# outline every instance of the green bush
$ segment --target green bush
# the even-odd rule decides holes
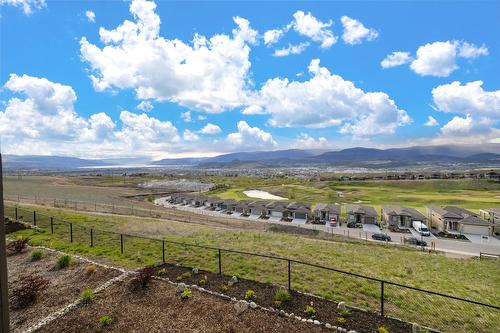
[[[255,291],[254,291],[250,289],[246,291],[245,296],[244,296],[246,300],[251,300],[255,298]]]
[[[201,279],[199,280],[198,285],[202,287],[206,286],[208,283],[208,279],[206,275]]]
[[[346,323],[346,319],[343,317],[337,317],[337,319],[336,319],[338,324],[342,325]]]
[[[350,314],[351,313],[350,310],[346,309],[341,309],[340,308],[339,313],[342,317],[348,317]]]
[[[62,255],[57,259],[56,266],[56,267],[60,269],[68,267],[71,263],[72,259],[71,256],[64,254],[66,255]]]
[[[379,326],[381,327],[378,327],[377,332],[378,333],[389,333],[389,330],[383,326]]]
[[[183,299],[184,300],[192,297],[192,293],[190,289],[188,288],[184,288],[184,289],[181,294],[181,299]]]
[[[157,276],[163,277],[167,275],[167,272],[165,268],[161,268],[159,271],[158,269]]]
[[[315,315],[316,315],[316,311],[312,305],[307,305],[304,312],[309,316],[311,317]]]
[[[291,299],[291,295],[290,294],[286,289],[281,288],[276,292],[275,297],[275,301],[279,301],[281,305],[281,303],[289,301]]]
[[[36,249],[31,252],[31,261],[36,261],[40,260],[43,256],[44,253],[43,250],[39,249]]]
[[[93,300],[95,295],[92,289],[86,288],[88,289],[83,290],[81,294],[80,293],[80,298],[83,303],[89,303]]]
[[[99,317],[99,322],[101,325],[102,326],[109,326],[112,322],[112,318],[110,316],[106,315]]]

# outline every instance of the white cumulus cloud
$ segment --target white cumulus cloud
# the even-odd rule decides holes
[[[33,13],[33,10],[37,9],[41,9],[45,7],[46,7],[46,1],[44,0],[0,0],[0,5],[9,5],[22,8],[24,14],[29,15]]]
[[[272,29],[265,32],[263,37],[264,39],[264,43],[266,46],[270,46],[273,44],[277,43],[282,36],[284,35],[285,31],[286,30],[280,29]]]
[[[197,141],[199,140],[199,136],[195,133],[188,129],[186,129],[183,133],[183,139],[187,141],[191,141],[192,142]]]
[[[231,133],[227,135],[226,141],[229,145],[235,149],[264,149],[273,148],[278,145],[274,140],[271,134],[262,130],[257,127],[252,127],[245,121],[239,121],[237,125],[238,132]]]
[[[376,30],[367,28],[360,22],[358,20],[351,18],[347,16],[342,16],[341,20],[344,30],[342,36],[344,42],[350,45],[361,44],[364,40],[371,41],[377,38],[379,34]]]
[[[88,21],[92,23],[94,23],[95,22],[95,18],[96,16],[94,12],[90,10],[87,10],[85,13],[86,16]]]
[[[406,64],[412,61],[412,58],[409,52],[407,52],[395,51],[384,58],[381,62],[381,64],[382,68],[387,69],[385,68],[390,68]]]
[[[289,44],[288,47],[275,50],[273,54],[274,56],[278,57],[282,57],[287,56],[291,54],[296,55],[300,54],[307,49],[308,46],[310,45],[309,42],[302,42],[304,43],[294,44],[296,45]]]
[[[382,92],[365,92],[340,76],[333,74],[325,67],[320,67],[319,59],[313,59],[308,67],[311,78],[306,81],[291,81],[287,78],[276,78],[268,80],[261,89],[258,97],[255,101],[255,105],[261,108],[263,112],[270,114],[269,125],[276,127],[309,127],[316,128],[338,126],[342,125],[341,133],[361,136],[393,133],[398,127],[410,123],[411,119],[405,111],[398,108],[393,100],[386,94]]]
[[[298,11],[293,14],[294,20],[289,26],[293,27],[294,30],[301,35],[308,37],[312,40],[316,42],[320,43],[322,48],[328,48],[337,42],[337,37],[333,33],[331,29],[328,29],[334,24],[331,20],[327,22],[322,22],[312,15],[311,12],[305,13],[302,11]]]
[[[440,125],[439,124],[439,123],[434,117],[430,116],[429,117],[428,115],[427,120],[424,125],[428,127],[432,127]]]
[[[315,138],[306,133],[301,133],[297,138],[294,144],[295,147],[301,149],[324,149],[329,147],[329,143],[327,139],[325,137],[321,137]]]
[[[151,101],[143,100],[145,101],[141,101],[137,106],[137,110],[138,109],[145,112],[150,112],[154,107]]]
[[[118,89],[133,89],[139,99],[176,102],[181,105],[196,109],[215,113],[242,106],[247,98],[247,84],[251,64],[249,58],[250,49],[249,45],[256,42],[257,32],[251,28],[248,20],[238,17],[233,18],[236,26],[231,35],[217,34],[210,38],[196,34],[191,44],[187,44],[177,39],[170,40],[160,36],[160,19],[155,11],[156,5],[153,1],[133,0],[130,5],[130,11],[135,21],[126,20],[115,29],[109,30],[101,27],[99,31],[100,41],[105,45],[101,48],[91,43],[84,36],[80,41],[81,56],[88,62],[92,70],[91,79],[95,89],[99,91]]]
[[[207,123],[199,132],[202,134],[212,135],[217,134],[221,132],[221,128],[217,125],[211,124],[212,123]]]

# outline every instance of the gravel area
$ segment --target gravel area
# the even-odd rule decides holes
[[[79,298],[80,294],[84,289],[89,288],[94,289],[112,278],[121,274],[121,272],[113,269],[96,266],[96,272],[89,275],[85,273],[85,269],[90,263],[73,258],[72,263],[69,267],[62,269],[55,268],[56,261],[60,254],[45,249],[43,259],[36,261],[31,261],[31,248],[27,248],[23,253],[8,256],[8,265],[9,293],[11,294],[20,276],[28,274],[35,273],[43,277],[49,281],[49,285],[35,304],[22,309],[15,309],[11,306],[10,314],[11,328],[11,332],[22,332],[31,326],[54,312],[59,310],[70,304]]]
[[[325,328],[308,323],[303,323],[293,319],[282,317],[261,309],[248,309],[242,313],[238,314],[233,302],[211,294],[192,289],[192,297],[183,301],[176,292],[176,286],[162,280],[153,280],[146,290],[137,292],[130,292],[128,280],[118,283],[107,289],[90,304],[81,305],[69,313],[41,329],[40,332],[72,332],[76,333],[91,332],[194,332],[213,333],[225,332],[229,333],[244,332],[252,333],[259,332],[273,333],[278,332],[296,333],[303,332],[333,332]],[[105,314],[111,317],[112,321],[110,325],[106,326],[99,325],[99,318]]]

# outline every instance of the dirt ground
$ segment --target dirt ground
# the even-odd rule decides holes
[[[42,259],[38,261],[31,261],[31,248],[27,248],[23,253],[8,256],[8,265],[9,295],[15,288],[17,282],[22,275],[34,273],[40,275],[49,281],[49,285],[46,290],[42,293],[37,303],[22,309],[15,309],[11,306],[10,314],[11,328],[11,332],[20,332],[54,312],[62,308],[78,299],[80,294],[84,289],[89,288],[93,289],[97,287],[113,277],[118,276],[122,272],[97,266],[95,273],[88,275],[84,272],[89,263],[73,259],[72,263],[69,267],[62,269],[55,268],[55,264],[59,254],[51,251],[44,250],[44,255]]]
[[[76,333],[91,332],[188,332],[213,333],[218,332],[237,333],[264,332],[268,333],[279,332],[295,333],[304,332],[325,332],[330,331],[325,328],[283,317],[258,309],[254,310],[249,308],[239,316],[232,302],[197,290],[192,290],[192,297],[182,301],[175,291],[175,286],[164,281],[154,280],[145,291],[133,292],[129,290],[128,281],[117,283],[98,296],[92,303],[81,306],[41,329],[40,332],[72,332]],[[110,326],[102,326],[99,322],[99,318],[104,315],[109,315],[112,319]]]

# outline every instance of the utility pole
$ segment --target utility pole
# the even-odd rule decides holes
[[[3,188],[3,179],[2,156],[0,151],[0,173],[2,176],[0,183],[0,252],[0,321],[0,332],[5,333],[9,332],[9,314],[8,291],[8,285],[7,264],[6,251],[5,228],[4,211]]]

